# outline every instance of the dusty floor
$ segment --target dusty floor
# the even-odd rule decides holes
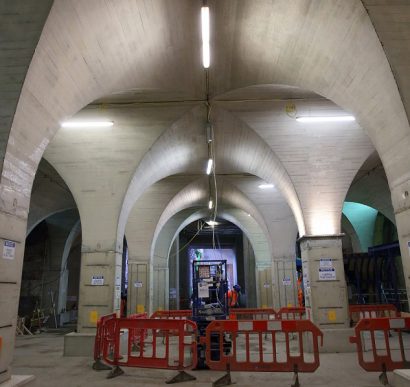
[[[63,357],[63,332],[51,332],[31,337],[17,337],[15,356],[13,367],[13,374],[34,374],[37,379],[28,386],[33,387],[89,387],[96,386],[101,387],[108,386],[112,387],[133,385],[144,386],[152,386],[165,385],[165,380],[174,375],[174,371],[125,368],[125,374],[115,379],[106,379],[107,371],[96,372],[91,369],[92,359],[80,357]],[[358,366],[355,354],[321,354],[321,366],[314,374],[300,374],[299,379],[302,386],[351,387],[379,387],[378,373],[367,373]],[[257,373],[235,372],[231,376],[237,386],[291,386],[292,374],[282,373]],[[197,382],[183,382],[182,386],[211,386],[213,381],[220,377],[224,373],[211,371],[192,371],[191,373],[197,377]],[[389,374],[390,382],[393,382],[393,376]]]

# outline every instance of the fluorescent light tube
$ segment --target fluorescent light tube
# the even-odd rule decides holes
[[[206,173],[207,175],[211,175],[210,174],[212,170],[213,161],[210,157],[210,159],[208,159],[208,161]]]
[[[318,116],[316,117],[312,116],[298,117],[297,116],[296,121],[304,123],[308,123],[327,122],[344,122],[355,121],[355,116],[345,115],[343,116]]]
[[[202,32],[202,40],[203,62],[203,66],[205,69],[209,68],[210,64],[210,47],[209,43],[210,37],[209,12],[209,7],[202,7],[201,10]]]
[[[98,128],[109,127],[113,126],[113,122],[111,121],[67,121],[62,123],[61,122],[61,127],[66,128]]]
[[[213,207],[213,201],[211,200],[209,200],[208,207],[210,209],[214,208]]]
[[[262,184],[258,186],[260,189],[267,189],[274,188],[274,185],[272,184]]]
[[[212,220],[208,220],[210,221],[206,221],[206,222],[208,225],[213,227],[214,226],[219,225],[219,222],[214,221]]]

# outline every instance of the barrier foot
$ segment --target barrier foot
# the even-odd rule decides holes
[[[297,365],[294,365],[294,371],[291,387],[300,387],[300,385],[298,375],[298,369]]]
[[[184,371],[179,371],[178,374],[173,377],[169,379],[164,383],[169,384],[171,384],[183,382],[196,380],[196,377],[195,377]]]
[[[385,386],[390,386],[387,375],[386,371],[384,370],[379,376],[379,380],[382,385]]]
[[[107,380],[108,379],[114,378],[123,374],[124,374],[124,372],[119,366],[115,366],[107,376]]]
[[[229,364],[227,368],[227,373],[223,376],[212,383],[212,387],[221,387],[229,385],[235,384],[231,379],[230,369]]]
[[[102,363],[100,359],[96,359],[93,365],[92,366],[93,369],[97,371],[107,370],[111,370],[113,368],[109,366],[103,363]]]

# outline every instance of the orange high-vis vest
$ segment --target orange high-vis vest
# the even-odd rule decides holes
[[[228,293],[228,303],[230,307],[234,307],[237,306],[238,300],[238,294],[237,292],[233,290],[229,290]]]

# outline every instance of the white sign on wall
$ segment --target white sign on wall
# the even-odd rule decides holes
[[[270,286],[270,284],[265,282],[263,286],[265,288],[269,288]]]
[[[137,288],[142,288],[143,286],[143,285],[142,281],[135,281],[134,283],[134,287]]]
[[[289,276],[285,277],[284,277],[282,281],[282,284],[285,286],[291,286],[291,280]]]
[[[91,281],[91,285],[94,286],[100,286],[104,285],[104,276],[100,275],[93,275]]]
[[[320,259],[320,268],[333,268],[333,263],[331,258],[324,258]]]
[[[336,272],[335,268],[319,268],[319,280],[328,281],[332,281],[336,280]]]
[[[10,260],[14,259],[15,255],[15,252],[16,242],[5,240],[3,244],[3,258],[6,259],[10,259]]]

